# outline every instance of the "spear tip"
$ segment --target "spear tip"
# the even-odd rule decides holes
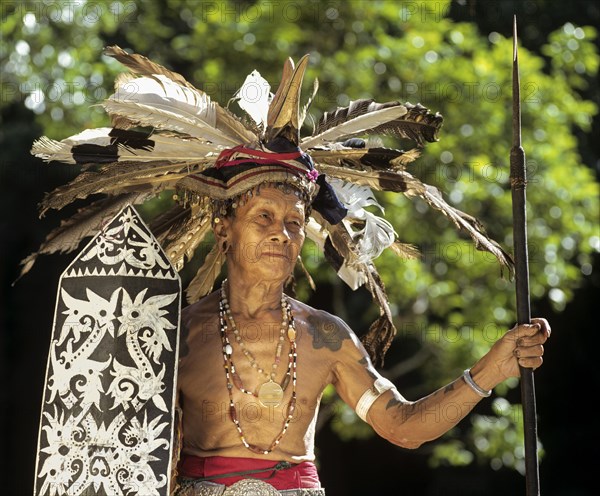
[[[517,63],[518,59],[517,40],[517,17],[515,13],[513,20],[513,62]]]
[[[521,119],[520,96],[519,71],[518,51],[517,32],[517,20],[516,15],[514,15],[513,26],[513,71],[512,90],[513,130],[513,147],[521,147]]]

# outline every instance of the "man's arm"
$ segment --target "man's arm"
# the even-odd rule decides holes
[[[550,335],[550,327],[544,319],[533,319],[532,325],[515,326],[494,344],[489,352],[470,369],[469,373],[474,385],[469,385],[463,376],[429,395],[416,401],[409,401],[394,389],[383,392],[369,407],[364,418],[379,435],[397,445],[408,448],[416,448],[425,442],[438,438],[460,422],[483,397],[482,395],[509,377],[519,375],[519,365],[536,368],[542,364],[543,344]],[[359,401],[381,376],[374,368],[364,348],[356,336],[341,319],[332,317],[342,333],[346,333],[349,338],[344,340],[339,359],[334,368],[334,384],[341,398],[355,410]],[[365,396],[377,396],[376,392]]]

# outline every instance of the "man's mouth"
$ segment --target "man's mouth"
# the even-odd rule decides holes
[[[288,259],[288,257],[286,255],[278,253],[265,253],[266,257],[271,258],[283,258]]]
[[[276,258],[289,260],[291,258],[285,252],[281,252],[265,251],[267,252],[263,252],[262,256],[268,259],[274,259]]]

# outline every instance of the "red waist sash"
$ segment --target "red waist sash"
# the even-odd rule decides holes
[[[213,482],[228,486],[242,479],[249,478],[254,478],[263,480],[279,490],[302,488],[317,488],[321,487],[316,467],[312,462],[304,462],[276,471],[274,469],[278,462],[273,460],[262,460],[250,458],[213,456],[214,457],[200,457],[183,454],[179,467],[179,476],[191,478],[208,478]],[[233,475],[224,477],[210,478],[214,476],[261,469],[265,471],[244,475]]]

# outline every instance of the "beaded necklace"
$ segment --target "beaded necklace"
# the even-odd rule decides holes
[[[226,353],[230,356],[231,374],[234,385],[242,392],[257,397],[263,406],[278,406],[283,398],[283,393],[289,384],[291,377],[291,361],[288,361],[288,367],[285,376],[280,384],[275,382],[275,378],[281,355],[286,331],[290,341],[295,340],[295,331],[291,316],[291,309],[289,303],[284,295],[282,295],[281,302],[282,315],[281,328],[274,361],[272,365],[270,374],[265,371],[258,363],[251,352],[246,348],[231,312],[224,287],[225,283],[221,287],[221,297],[227,320],[233,331],[234,336],[242,352],[249,361],[252,367],[260,374],[264,375],[268,381],[259,386],[257,392],[250,391],[245,388],[241,379],[237,373],[231,357],[233,350],[226,333],[225,336],[226,343],[225,348]]]
[[[287,414],[282,429],[268,448],[264,449],[252,444],[248,443],[242,430],[233,398],[234,381],[239,381],[236,387],[246,394],[254,394],[244,389],[238,374],[235,372],[235,368],[231,358],[233,350],[227,336],[227,317],[233,322],[231,314],[227,315],[226,307],[229,308],[224,288],[225,280],[221,287],[221,298],[219,302],[219,315],[224,364],[228,392],[230,400],[229,410],[230,418],[235,425],[243,445],[249,450],[258,454],[268,454],[280,443],[286,432],[293,417],[296,405],[297,361],[296,333],[294,320],[290,305],[286,298],[282,295],[282,313],[287,316],[288,337],[290,344],[288,371],[281,386],[273,380],[275,367],[268,377],[269,381],[264,383],[259,389],[257,397],[263,406],[279,406],[283,394],[283,390],[288,385],[291,375],[292,393],[287,409]]]

